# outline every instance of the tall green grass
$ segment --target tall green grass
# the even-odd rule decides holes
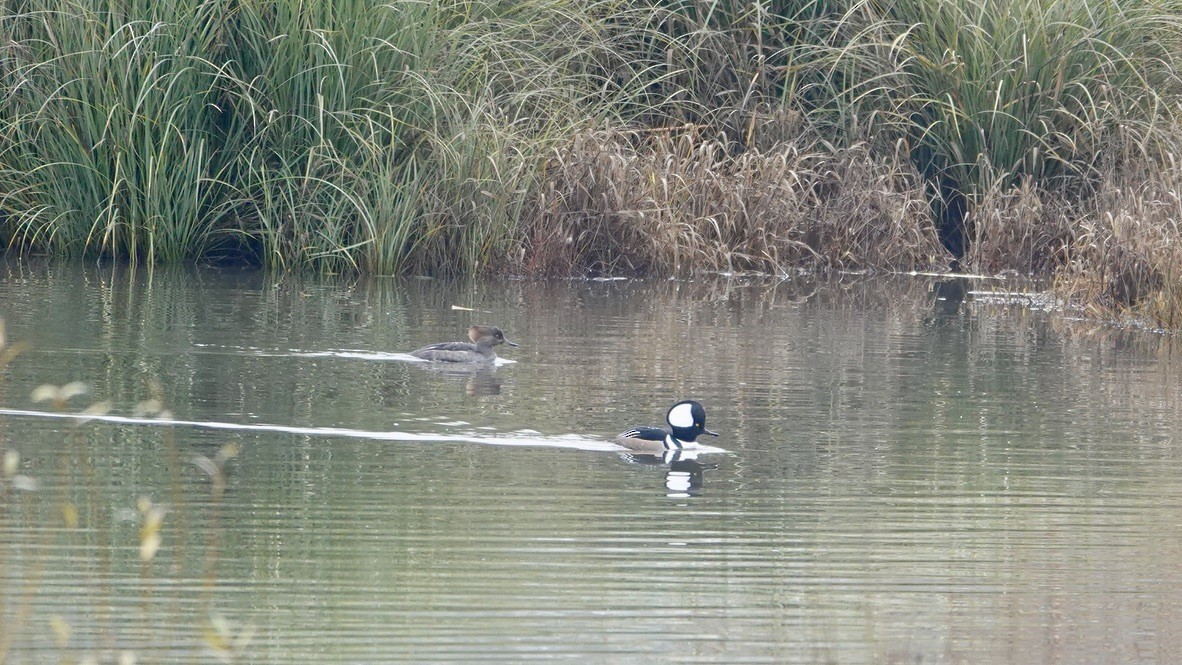
[[[1061,0],[868,0],[853,5],[844,24],[832,33],[836,39],[812,52],[845,85],[821,111],[840,118],[834,125],[851,126],[872,116],[871,130],[906,141],[917,166],[925,174],[946,224],[963,226],[970,235],[989,231],[971,226],[972,212],[979,199],[998,185],[1008,189],[1031,177],[1040,187],[1086,197],[1099,182],[1105,161],[1124,159],[1161,159],[1176,145],[1178,100],[1182,90],[1178,59],[1182,51],[1182,2]]]
[[[336,2],[311,8],[295,3],[276,3],[263,12],[243,11],[238,30],[243,55],[242,87],[230,101],[248,139],[239,168],[239,197],[243,204],[241,235],[257,243],[268,265],[312,267],[326,271],[403,272],[466,274],[503,267],[517,261],[517,218],[543,153],[574,126],[611,113],[620,98],[641,93],[640,76],[614,46],[620,35],[607,21],[619,15],[613,3],[574,3],[557,0],[535,0],[528,2],[380,3]]]
[[[415,140],[412,121],[415,109],[406,84],[413,59],[435,37],[425,5],[400,5],[398,10],[350,2],[300,3],[251,3],[240,8],[235,34],[236,71],[227,98],[233,123],[244,140],[235,153],[239,232],[268,265],[285,268],[310,266],[329,271],[360,269],[379,238],[378,197],[394,203],[407,198],[395,177],[411,158]],[[413,224],[406,219],[404,235],[411,237]]]
[[[573,127],[614,114],[628,96],[644,96],[644,65],[627,57],[628,11],[611,2],[380,2],[376,0],[172,3],[32,0],[1,20],[6,45],[3,67],[5,103],[0,106],[0,202],[5,240],[22,248],[70,256],[101,254],[150,261],[179,261],[244,250],[271,267],[334,271],[471,273],[513,260],[516,216],[543,152]]]
[[[20,12],[7,14],[0,21],[5,45],[3,63],[3,104],[0,113],[0,204],[7,218],[5,237],[24,246],[68,256],[96,253],[173,262],[208,251],[219,234],[221,182],[229,162],[221,150],[215,115],[217,67],[204,58],[218,38],[222,17],[208,12],[217,6],[198,2],[140,3],[51,2],[29,0]]]
[[[949,257],[930,242],[934,232],[970,268],[1050,273],[1102,254],[1079,250],[1082,238],[1098,238],[1088,220],[1106,203],[1139,209],[1152,201],[1109,195],[1105,182],[1168,168],[1180,145],[1182,0],[815,0],[736,3],[713,0],[523,0],[383,0],[270,1],[22,0],[0,18],[0,239],[19,251],[164,262],[225,258],[257,261],[274,269],[338,272],[459,274],[624,269],[649,272],[814,268],[888,269],[943,264]]]

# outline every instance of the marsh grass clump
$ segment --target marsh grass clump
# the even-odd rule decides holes
[[[68,256],[100,254],[154,261],[177,261],[210,250],[220,231],[218,199],[228,162],[217,146],[217,67],[204,58],[217,42],[221,17],[206,10],[217,5],[196,2],[111,4],[80,0],[65,3],[31,0],[0,18],[0,31],[5,41],[0,80],[5,99],[0,108],[0,203],[4,214],[3,237],[28,249]]]
[[[966,227],[971,229],[965,253],[960,262],[965,270],[976,273],[993,274],[1008,272],[1030,277],[1041,277],[1051,275],[1066,263],[1069,248],[1077,235],[1076,213],[1070,200],[1061,193],[1043,189],[1033,177],[1025,177],[1013,186],[1002,179],[994,180],[979,197],[966,218]]]
[[[252,257],[275,269],[310,268],[326,272],[470,274],[503,266],[516,254],[517,212],[541,150],[574,123],[615,114],[633,98],[644,98],[647,64],[631,57],[639,21],[615,3],[536,0],[520,3],[393,3],[364,1],[242,3],[185,1],[172,3],[31,0],[0,19],[3,48],[0,76],[0,238],[24,250],[67,256],[105,256],[154,263],[218,257]]]
[[[1182,13],[1177,3],[1016,0],[870,0],[853,4],[846,21],[833,34],[837,39],[814,50],[820,55],[812,62],[833,72],[841,85],[819,110],[823,121],[842,127],[862,126],[879,135],[905,138],[913,160],[932,192],[946,245],[956,254],[964,253],[971,238],[980,236],[970,226],[974,209],[988,198],[1031,178],[1038,189],[1083,197],[1099,182],[1101,158],[1132,144],[1141,159],[1159,159],[1177,127],[1172,120],[1182,88],[1177,59],[1182,50]]]
[[[560,0],[535,0],[521,3],[368,3],[366,8],[285,3],[242,9],[238,32],[244,54],[240,85],[229,97],[247,140],[238,182],[242,235],[270,266],[310,266],[331,272],[466,274],[504,269],[520,258],[518,224],[524,193],[534,185],[538,157],[574,123],[609,114],[632,96],[643,96],[643,62],[632,61],[624,44],[636,40],[627,11],[602,1],[577,6]]]
[[[875,157],[863,145],[837,151],[805,135],[757,149],[737,150],[728,141],[692,125],[664,130],[643,131],[591,130],[579,134],[549,160],[541,190],[527,217],[528,238],[527,262],[534,272],[549,273],[579,270],[597,273],[654,274],[711,271],[775,273],[797,268],[865,269],[932,266],[943,259],[916,173],[903,161]]]
[[[1182,171],[1175,164],[1150,171],[1130,173],[1111,172],[1093,198],[1086,203],[1078,230],[1067,249],[1068,262],[1055,278],[1055,289],[1073,302],[1102,316],[1109,312],[1125,313],[1150,320],[1156,325],[1171,329],[1182,327]]]

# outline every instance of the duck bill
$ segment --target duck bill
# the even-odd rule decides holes
[[[504,338],[504,342],[509,346],[514,348],[518,348],[519,346],[517,343],[513,342],[506,338]]]
[[[717,437],[720,435],[716,433],[707,429],[703,428],[702,433],[705,434]]]

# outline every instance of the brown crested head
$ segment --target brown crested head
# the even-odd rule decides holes
[[[504,343],[512,347],[517,347],[517,344],[507,339],[499,327],[486,325],[472,325],[468,331],[470,340],[475,343],[479,344],[483,343],[491,346],[495,346]]]

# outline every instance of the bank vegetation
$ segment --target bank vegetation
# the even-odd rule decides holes
[[[149,262],[251,261],[276,269],[392,274],[663,275],[710,271],[786,273],[798,270],[965,270],[1044,277],[1071,302],[1105,312],[1131,311],[1173,328],[1182,323],[1182,193],[1179,56],[1182,52],[1182,0],[810,0],[739,3],[681,0],[382,1],[204,0],[25,0],[9,4],[0,19],[0,234],[9,252]]]

